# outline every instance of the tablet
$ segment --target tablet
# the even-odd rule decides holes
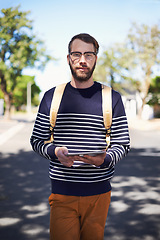
[[[102,150],[98,151],[86,152],[88,151],[84,152],[86,151],[82,152],[76,153],[69,153],[65,156],[76,156],[77,155],[83,157],[85,155],[95,156],[99,154],[103,154],[105,152]]]

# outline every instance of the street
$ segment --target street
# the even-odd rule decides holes
[[[20,128],[0,145],[0,190],[0,240],[49,240],[49,209],[48,198],[50,194],[50,181],[48,175],[49,162],[32,151],[30,145],[29,140],[33,126],[33,121],[22,121],[17,124],[21,124]],[[160,239],[160,148],[159,144],[160,136],[160,130],[141,130],[131,128],[130,131],[132,148],[127,157],[117,164],[115,174],[112,180],[112,199],[106,224],[104,240],[156,240]]]
[[[112,201],[107,221],[107,226],[105,232],[106,239],[115,240],[156,240],[160,239],[160,165],[160,148],[159,146],[160,132],[154,131],[143,132],[143,131],[132,130],[131,133],[132,147],[131,151],[127,157],[116,165],[116,172],[112,182]]]

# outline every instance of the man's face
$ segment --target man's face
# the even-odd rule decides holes
[[[89,43],[86,43],[78,39],[76,39],[72,42],[71,49],[71,54],[67,56],[68,61],[71,71],[73,78],[80,82],[83,82],[88,80],[91,78],[96,65],[97,57],[94,53],[95,53],[94,45]]]

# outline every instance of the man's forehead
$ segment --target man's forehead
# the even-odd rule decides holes
[[[81,51],[79,52],[84,51],[82,52],[91,51],[95,51],[94,49],[94,45],[91,43],[87,43],[79,39],[75,39],[72,43],[71,47],[71,51]]]

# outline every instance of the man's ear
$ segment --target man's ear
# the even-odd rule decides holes
[[[67,57],[67,61],[69,65],[69,58],[70,58],[68,53]]]

